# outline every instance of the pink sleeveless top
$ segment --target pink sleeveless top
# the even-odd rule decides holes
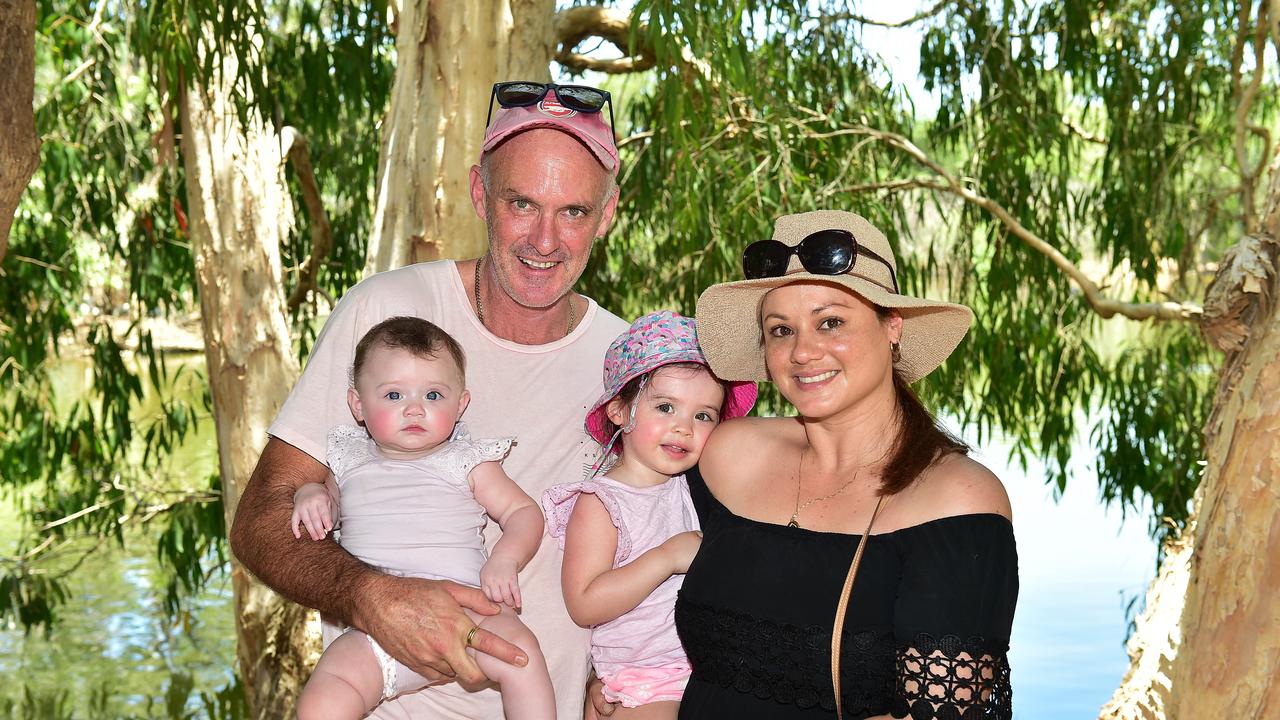
[[[643,488],[632,487],[607,477],[552,486],[543,494],[542,501],[549,533],[560,540],[563,549],[565,529],[580,493],[594,493],[603,504],[619,534],[613,566],[619,567],[681,532],[700,529],[684,475],[679,475],[658,486]],[[607,681],[624,668],[657,668],[688,662],[675,629],[674,612],[676,597],[685,577],[681,574],[671,576],[635,608],[615,619],[592,628],[591,655],[597,675]]]

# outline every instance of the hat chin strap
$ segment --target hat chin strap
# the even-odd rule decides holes
[[[647,385],[649,374],[642,375],[637,393],[630,405],[629,416],[627,424],[615,431],[609,440],[603,447],[597,459],[592,465],[587,479],[592,479],[613,466],[607,464],[611,451],[621,435],[631,433],[635,429],[637,409],[640,399]]]
[[[647,385],[649,374],[647,373],[641,377],[639,386],[635,397],[631,403],[628,422],[620,431],[625,434],[630,434],[635,428],[637,410],[640,398],[641,398]]]

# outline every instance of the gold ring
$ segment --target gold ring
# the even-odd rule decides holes
[[[474,625],[469,631],[466,636],[465,640],[465,644],[467,647],[471,647],[476,632],[480,629],[478,625]]]

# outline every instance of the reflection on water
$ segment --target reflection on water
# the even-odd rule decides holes
[[[212,693],[233,682],[234,634],[229,577],[191,602],[191,615],[174,628],[166,619],[154,587],[164,584],[163,574],[155,561],[153,539],[135,534],[128,537],[125,549],[110,547],[100,551],[69,582],[71,600],[60,610],[61,621],[47,640],[40,631],[25,637],[20,629],[0,632],[0,675],[7,680],[0,689],[0,708],[5,699],[18,704],[25,687],[37,696],[51,697],[66,690],[78,717],[95,717],[85,714],[90,697],[105,693],[111,713],[107,717],[164,715],[164,698],[176,675],[190,674],[194,683],[188,708],[199,707],[198,693]]]
[[[1146,533],[1148,515],[1130,516],[1122,523],[1119,511],[1100,507],[1090,461],[1097,454],[1082,441],[1078,446],[1071,484],[1056,503],[1039,466],[1024,471],[1008,467],[1008,445],[996,442],[984,445],[978,457],[1004,480],[1012,500],[1020,560],[1021,593],[1014,625],[1011,654],[1016,719],[1069,720],[1095,717],[1128,668],[1124,645],[1127,600],[1142,594],[1154,570],[1155,547]],[[19,701],[24,685],[38,696],[65,693],[76,717],[166,717],[166,691],[190,678],[192,689],[185,708],[196,717],[204,716],[198,694],[215,692],[233,681],[234,633],[229,581],[225,579],[195,600],[192,614],[175,627],[166,622],[156,591],[165,578],[154,557],[154,538],[133,533],[123,550],[113,547],[101,551],[71,582],[71,601],[62,609],[62,622],[49,639],[9,629],[0,633],[0,710]],[[207,421],[172,459],[171,472],[196,484],[216,468],[213,422]],[[11,552],[15,536],[13,507],[0,500],[0,552]],[[67,368],[67,378],[79,377],[83,368]],[[90,709],[96,698],[106,709]],[[188,360],[195,367],[203,363],[199,357]]]
[[[26,636],[20,628],[0,630],[0,709],[22,706],[25,692],[42,701],[32,717],[170,717],[166,697],[172,690],[192,713],[200,711],[200,693],[213,694],[232,683],[235,637],[229,576],[218,580],[188,604],[190,613],[171,621],[166,619],[160,596],[168,578],[155,557],[155,537],[161,530],[159,523],[149,531],[126,531],[124,548],[108,541],[68,579],[69,601],[59,609],[60,621],[47,639],[41,630]],[[165,463],[158,476],[171,477],[175,487],[201,488],[217,466],[213,420],[206,418]],[[78,393],[84,393],[91,380],[88,360],[67,360],[54,369],[54,386],[63,392],[57,399],[60,410],[66,412]],[[18,513],[10,498],[0,498],[0,554],[12,554],[19,534]],[[169,370],[185,364],[181,395],[199,408],[198,389],[190,370],[203,370],[203,356],[169,358]],[[134,418],[144,425],[157,410],[157,399],[149,394],[140,404]]]

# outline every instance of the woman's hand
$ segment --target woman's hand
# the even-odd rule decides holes
[[[671,536],[660,546],[664,555],[669,560],[671,574],[682,574],[686,573],[701,544],[702,533],[698,531],[688,531]]]

